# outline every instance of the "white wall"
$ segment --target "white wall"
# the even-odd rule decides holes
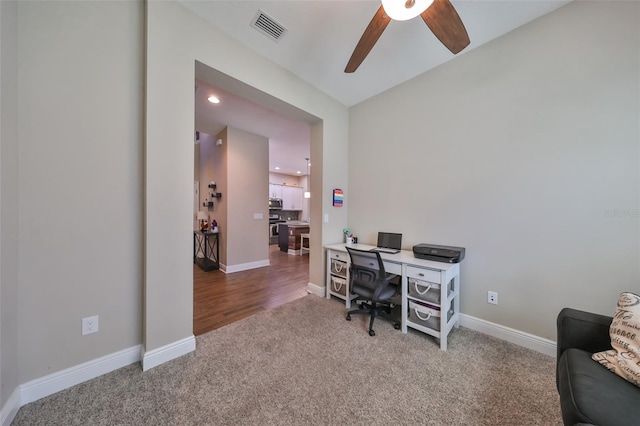
[[[607,217],[605,211],[633,211],[639,207],[638,97],[638,3],[576,2],[486,46],[467,53],[448,64],[351,109],[351,121],[346,108],[207,25],[173,2],[148,2],[147,113],[144,117],[144,5],[132,2],[18,2],[17,35],[6,38],[6,5],[2,4],[2,84],[0,234],[2,241],[0,356],[3,404],[15,390],[14,386],[144,342],[147,353],[163,348],[192,335],[192,274],[193,90],[195,59],[318,117],[311,127],[312,211],[310,283],[323,286],[323,244],[341,242],[341,229],[349,225],[366,241],[382,226],[405,233],[405,247],[421,241],[464,245],[470,251],[462,266],[462,312],[555,340],[553,322],[560,307],[568,305],[610,313],[618,292],[638,285],[638,218],[631,215]],[[100,333],[80,337],[80,318],[100,314]],[[343,188],[347,196],[344,208],[331,207],[331,190]],[[500,291],[500,306],[485,304],[487,289]],[[384,177],[374,174],[370,164],[392,168]],[[143,157],[143,123],[147,119],[146,150]],[[6,168],[17,156],[19,168]]]
[[[188,339],[192,332],[192,268],[190,260],[191,252],[191,199],[193,172],[192,150],[183,150],[183,141],[192,139],[194,123],[193,81],[195,61],[201,62],[259,91],[256,96],[272,96],[317,118],[312,124],[312,162],[321,164],[331,158],[346,159],[348,126],[348,111],[345,107],[321,92],[240,45],[175,3],[169,2],[148,2],[147,7],[147,74],[146,209],[154,213],[147,217],[146,227],[145,326],[145,351],[155,351],[182,339]],[[322,238],[316,238],[317,249],[311,254],[311,280],[323,286],[322,242],[332,242]],[[314,185],[319,186],[321,178],[338,186],[346,185],[347,175],[346,167],[320,169]],[[340,216],[332,217],[331,227],[340,229],[346,225],[346,211]],[[319,227],[322,208],[328,208],[331,199],[326,195],[316,211]],[[322,131],[313,130],[314,126],[322,126]]]
[[[202,134],[199,145],[200,161],[200,186],[201,202],[213,191],[206,186],[211,182],[216,182],[216,191],[223,195],[214,201],[213,208],[203,206],[199,208],[206,212],[211,220],[217,220],[219,231],[219,245],[221,269],[227,273],[269,265],[268,243],[268,208],[267,204],[268,146],[267,138],[231,127],[227,127],[216,136]],[[255,219],[254,214],[262,215],[262,219]],[[218,139],[222,141],[221,145],[215,144]]]
[[[30,383],[93,360],[144,344],[144,357],[162,361],[165,352],[192,336],[192,193],[194,172],[193,143],[193,92],[194,60],[199,59],[319,118],[312,125],[312,161],[322,164],[325,156],[347,158],[347,108],[283,70],[236,44],[173,2],[148,2],[146,28],[143,2],[46,2],[1,2],[2,64],[1,202],[0,235],[2,241],[0,357],[2,417],[20,402],[18,384]],[[347,169],[342,165],[318,174],[312,184],[318,191],[326,183],[346,185]],[[82,338],[80,331],[81,317],[100,315],[100,332]],[[322,286],[322,238],[315,240],[318,249],[312,255],[312,278]],[[147,39],[148,81],[146,96],[148,113],[145,118],[145,35]],[[345,226],[346,214],[329,224],[338,230]],[[318,219],[325,204],[315,204]],[[29,396],[52,389],[45,386]]]
[[[205,212],[208,216],[209,225],[215,219],[221,229],[226,227],[226,222],[221,216],[226,209],[224,207],[226,199],[216,199],[210,195],[216,192],[227,193],[226,186],[226,178],[222,179],[226,172],[226,161],[223,154],[224,144],[221,146],[216,145],[217,136],[207,134],[200,132],[200,139],[196,149],[197,155],[197,163],[195,163],[198,173],[199,191],[198,210]],[[213,201],[213,207],[203,205],[206,201]],[[209,188],[210,182],[216,182],[216,189]],[[220,233],[218,237],[222,237],[225,233]],[[223,249],[219,253],[224,254]],[[218,243],[220,246],[220,239]]]
[[[144,17],[142,2],[18,2],[18,40],[19,228],[19,267],[18,324],[19,381],[23,383],[80,363],[139,344],[142,331],[142,157]],[[100,333],[81,337],[81,318],[99,314]]]
[[[227,200],[227,233],[226,237],[227,249],[226,270],[231,271],[248,269],[269,265],[268,234],[269,236],[267,195],[268,190],[269,142],[268,138],[231,127],[227,127],[227,165],[228,177],[227,194],[222,194]],[[255,214],[262,215],[261,219],[254,218]]]
[[[213,175],[212,178],[216,183],[217,187],[216,190],[224,195],[214,204],[213,214],[213,218],[218,224],[219,228],[222,232],[219,234],[220,266],[222,270],[226,270],[227,258],[227,249],[228,225],[229,211],[228,207],[229,183],[229,165],[227,160],[228,140],[228,129],[226,127],[215,136],[215,140],[222,139],[222,145],[216,145],[214,149],[215,155],[212,156]]]
[[[215,192],[207,186],[212,182],[216,182],[216,172],[219,172],[218,167],[213,166],[221,155],[218,151],[220,149],[216,145],[216,136],[203,133],[200,133],[200,139],[198,145],[198,157],[199,163],[197,167],[199,171],[198,175],[199,187],[199,202],[198,206],[200,211],[204,211],[211,215],[217,206],[216,202],[213,209],[202,206],[206,199],[211,199],[210,194]],[[218,187],[216,192],[221,192]]]
[[[364,242],[373,242],[379,229],[404,233],[403,248],[423,242],[467,247],[467,257],[462,264],[461,312],[475,317],[555,340],[555,319],[560,308],[567,306],[611,314],[621,290],[640,291],[639,165],[640,33],[638,2],[575,2],[351,109],[349,164],[349,225]],[[487,290],[499,292],[499,306],[487,305]],[[626,213],[614,218],[607,213],[617,209]]]
[[[18,222],[18,156],[17,107],[17,3],[0,1],[0,407],[4,407],[20,383],[18,373],[19,358],[18,345],[18,331],[16,325],[18,321]]]

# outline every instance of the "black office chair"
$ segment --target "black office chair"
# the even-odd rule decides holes
[[[357,295],[355,302],[361,301],[360,308],[347,312],[346,321],[351,321],[351,314],[370,314],[369,335],[374,337],[373,323],[376,317],[381,316],[393,321],[395,329],[401,329],[400,323],[390,315],[391,311],[391,303],[389,299],[396,295],[398,291],[397,275],[386,273],[382,259],[379,252],[360,250],[346,247],[351,260],[349,272],[349,286],[351,293]]]

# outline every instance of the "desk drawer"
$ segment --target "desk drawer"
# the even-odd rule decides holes
[[[330,261],[331,261],[331,274],[339,276],[343,278],[346,278],[347,274],[347,262],[332,258]]]
[[[333,293],[339,294],[343,296],[346,296],[347,283],[345,279],[334,276],[331,276],[331,287],[330,291]]]
[[[435,303],[439,305],[441,297],[441,288],[440,284],[426,281],[419,280],[414,278],[408,278],[408,296],[414,298],[429,302]]]
[[[398,275],[402,275],[402,265],[398,263],[384,262],[384,264],[385,272]]]
[[[409,302],[409,311],[408,320],[412,323],[438,331],[441,330],[441,313],[439,308],[431,305],[414,302]],[[453,310],[449,310],[447,313],[447,317],[446,321],[450,320],[453,314]]]
[[[433,270],[420,268],[412,266],[407,266],[407,278],[414,278],[422,281],[426,281],[434,283],[440,283],[441,277],[440,272]]]
[[[347,262],[348,260],[348,254],[346,253],[334,251],[330,251],[329,253],[329,257],[333,260],[334,259],[340,260],[344,262]]]

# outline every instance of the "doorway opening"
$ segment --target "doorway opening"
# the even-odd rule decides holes
[[[291,176],[285,182],[300,185],[301,193],[310,189],[308,168],[311,132],[310,123],[301,119],[311,120],[309,116],[296,109],[297,113],[292,115],[293,106],[287,105],[284,112],[272,110],[249,100],[237,92],[238,81],[196,61],[195,86],[195,125],[196,135],[209,135],[216,144],[227,144],[227,140],[218,136],[236,128],[259,136],[263,133],[268,134],[268,158],[269,166],[263,182],[252,182],[257,186],[264,185],[264,198],[262,204],[249,210],[227,211],[228,207],[213,200],[216,217],[230,218],[235,215],[253,216],[252,225],[262,220],[264,228],[243,236],[242,241],[237,241],[240,233],[220,227],[222,270],[206,272],[194,265],[193,322],[194,334],[198,335],[306,295],[309,281],[309,256],[295,256],[279,250],[279,244],[270,244],[273,240],[271,218],[272,212],[268,203],[267,190],[273,176]],[[243,243],[247,245],[247,250],[260,246],[256,260],[246,261],[250,268],[233,271],[234,263],[227,263],[226,253],[229,243],[229,237],[237,239],[231,243],[237,249]],[[282,157],[282,147],[272,150],[272,141],[284,140],[283,129],[288,129],[287,137],[297,140],[297,146],[285,146],[286,157],[294,159],[296,166],[291,166],[285,161],[272,163],[272,159]],[[299,211],[279,214],[278,220],[295,219],[309,221],[311,215],[309,199],[304,199],[304,208],[298,207]],[[211,178],[203,179],[200,169],[211,166],[203,164],[196,141],[194,153],[194,181],[200,181],[200,190]],[[209,105],[205,100],[214,93],[220,101],[217,105]],[[195,219],[202,200],[193,203]],[[234,174],[233,170],[225,170],[226,175]],[[218,205],[225,206],[222,210],[215,211]],[[256,125],[266,126],[268,130],[262,130]],[[260,190],[254,197],[260,198]],[[264,239],[256,235],[264,233]],[[282,172],[275,170],[276,164]]]

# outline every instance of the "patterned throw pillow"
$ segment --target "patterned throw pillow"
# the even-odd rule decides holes
[[[640,387],[640,296],[632,293],[625,292],[620,294],[616,310],[610,328],[611,345],[613,349],[593,354],[591,358],[598,362],[611,371],[632,383]]]

